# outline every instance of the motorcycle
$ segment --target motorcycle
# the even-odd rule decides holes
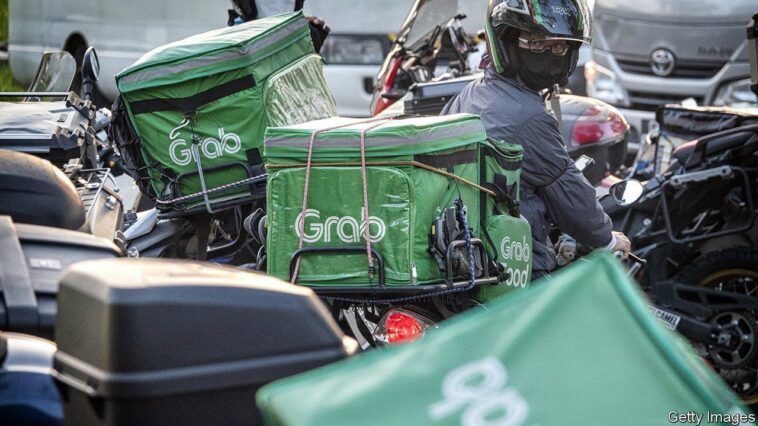
[[[114,174],[118,172],[118,157],[108,143],[105,133],[109,123],[109,111],[105,109],[98,110],[91,100],[99,69],[96,51],[90,46],[85,55],[81,72],[82,88],[81,97],[74,92],[66,91],[74,80],[76,64],[72,56],[66,51],[44,53],[29,91],[0,93],[0,98],[22,98],[21,102],[1,102],[0,109],[3,113],[0,134],[1,157],[4,186],[0,198],[7,201],[0,209],[0,214],[8,214],[24,223],[55,226],[79,230],[123,244],[122,227],[122,204]],[[12,164],[22,161],[28,153],[51,162],[47,163],[30,161],[31,169],[13,168]],[[51,174],[50,166],[62,170],[67,179],[59,181],[40,178],[43,174]],[[55,199],[46,198],[52,193]]]
[[[754,398],[758,387],[758,376],[753,335],[758,324],[755,319],[756,307],[755,293],[758,288],[758,229],[755,224],[756,208],[753,201],[758,193],[756,186],[758,171],[755,154],[758,149],[758,124],[733,128],[702,137],[695,142],[693,147],[672,151],[673,160],[668,172],[654,177],[644,185],[640,200],[621,208],[607,209],[618,229],[629,236],[638,256],[647,259],[648,267],[640,268],[635,275],[654,299],[694,316],[700,321],[699,331],[682,332],[698,344],[698,349],[741,396]],[[680,331],[688,325],[676,326],[679,318],[674,315],[672,325]],[[728,329],[732,336],[724,337],[716,329]],[[671,287],[669,281],[688,285]]]
[[[70,86],[76,68],[74,59],[66,52],[49,52],[44,54],[37,75],[28,92],[0,93],[1,98],[22,98],[21,102],[0,102],[0,148],[0,172],[0,230],[3,255],[0,261],[0,290],[2,294],[0,330],[30,333],[49,338],[53,335],[56,311],[57,281],[63,269],[73,263],[92,258],[123,256],[122,204],[113,175],[100,153],[108,149],[98,138],[97,129],[107,125],[107,114],[99,114],[90,99],[99,68],[95,51],[91,47],[85,55],[82,70],[83,89],[82,98],[74,92],[61,91]]]
[[[755,249],[741,248],[713,252],[706,255],[706,259],[718,256],[720,263],[710,275],[718,283],[703,281],[685,272],[656,282],[644,281],[645,275],[650,275],[651,265],[658,259],[643,247],[628,256],[629,275],[636,277],[651,300],[650,310],[667,328],[677,331],[687,338],[697,351],[744,400],[755,402],[758,389],[758,346],[754,336],[758,326],[755,316],[758,311],[758,300],[753,294],[756,280],[749,278],[758,275],[758,257],[739,259],[739,267],[730,262],[728,257],[737,250],[747,250],[755,255]],[[610,196],[619,206],[631,206],[644,196],[645,188],[637,181],[623,181],[611,187]],[[701,270],[707,265],[700,259],[683,269]],[[639,233],[632,237],[632,248],[640,237]],[[567,249],[559,244],[558,253],[565,253]]]
[[[688,108],[680,106],[665,106],[657,111],[657,122],[646,138],[647,144],[640,153],[633,175],[649,179],[643,184],[633,179],[615,184],[601,202],[617,229],[630,237],[634,251],[629,260],[629,274],[635,277],[654,304],[650,309],[668,328],[678,331],[688,338],[697,351],[747,403],[756,403],[758,390],[758,351],[756,344],[758,301],[755,296],[758,289],[758,228],[755,222],[757,211],[753,201],[758,194],[758,116],[748,111],[738,111],[722,108]],[[757,14],[747,28],[752,53],[753,89],[758,95],[758,47],[755,42],[758,19]],[[567,253],[564,263],[571,260],[576,252],[576,246],[561,247],[559,242],[558,253]]]
[[[404,389],[403,401],[387,424],[403,424],[402,416],[426,412],[433,401],[445,401],[447,383],[473,383],[477,392],[505,389],[505,367],[496,368],[505,353],[511,375],[534,383],[534,375],[512,374],[528,371],[545,376],[539,379],[566,386],[577,381],[575,373],[604,378],[608,384],[592,391],[608,394],[641,420],[660,415],[660,400],[650,403],[644,390],[683,386],[692,392],[671,393],[671,404],[681,403],[683,393],[691,404],[713,400],[712,409],[742,413],[739,403],[694,357],[644,314],[644,304],[610,258],[604,257],[597,263],[580,265],[554,286],[544,286],[520,297],[501,299],[491,310],[475,313],[416,345],[399,350],[361,355],[351,362],[320,368],[358,354],[356,342],[342,333],[314,292],[259,275],[197,263],[124,259],[84,262],[74,266],[61,279],[60,333],[57,348],[50,344],[23,348],[9,338],[8,357],[0,357],[0,381],[6,379],[21,355],[34,356],[35,363],[27,362],[43,380],[52,377],[60,393],[60,403],[37,390],[6,398],[5,392],[18,388],[0,388],[0,401],[17,409],[6,418],[19,425],[18,416],[63,412],[67,424],[259,424],[273,421],[264,398],[273,394],[269,382],[318,368],[314,371],[289,380],[289,389],[313,389],[314,382],[328,384],[340,379],[338,405],[361,412],[364,420],[380,421],[387,410],[376,406],[376,387]],[[522,413],[516,420],[524,420],[533,406],[542,420],[566,415],[562,408],[573,407],[572,416],[583,415],[597,402],[593,397],[539,399],[545,390],[537,383],[528,404],[513,390],[494,407],[476,413],[477,418],[492,417],[512,407]],[[566,354],[561,364],[576,368],[544,367],[553,353],[543,350],[561,339],[571,343],[577,334],[587,336],[577,353]],[[387,371],[406,378],[424,392],[397,387],[397,377],[387,381]],[[334,403],[335,394],[318,390],[307,394]],[[606,392],[613,385],[627,390],[634,386],[636,398],[622,392]],[[608,300],[614,309],[598,308],[594,296]],[[615,341],[611,355],[597,333]],[[291,396],[277,409],[292,413]],[[555,295],[581,295],[568,304]],[[371,387],[371,393],[356,391],[356,383]],[[539,337],[548,325],[553,340]],[[316,418],[324,405],[310,404]],[[344,371],[353,369],[352,380],[344,381]],[[286,423],[298,422],[300,415],[286,417]],[[442,398],[427,395],[441,387]],[[389,368],[388,359],[398,360],[397,368]],[[641,367],[638,372],[625,369],[629,364]],[[572,314],[577,321],[559,321]],[[470,352],[458,351],[463,341]],[[268,415],[262,418],[254,402]],[[572,330],[561,337],[559,330]],[[632,333],[617,333],[620,327]],[[324,423],[341,425],[343,420]]]
[[[756,184],[758,177],[758,124],[747,124],[706,135],[672,150],[669,157],[663,149],[657,149],[659,156],[653,162],[655,170],[668,163],[664,172],[656,175],[643,185],[633,180],[618,183],[602,201],[616,228],[630,237],[636,258],[643,258],[645,263],[633,262],[630,272],[657,305],[653,312],[670,327],[680,332],[690,340],[698,351],[743,398],[755,401],[758,390],[758,366],[754,335],[758,328],[755,316],[758,311],[758,301],[755,297],[758,286],[758,229],[755,224],[756,208],[753,201],[758,194]],[[625,198],[618,195],[629,191],[637,193]],[[664,138],[653,138],[653,146]]]
[[[61,398],[55,385],[52,374],[53,358],[56,348],[52,342],[37,337],[16,333],[0,332],[0,397],[0,417],[10,424],[21,426],[44,425],[60,425],[64,423]]]
[[[758,235],[755,224],[756,170],[757,124],[733,128],[703,137],[696,141],[694,149],[675,151],[673,164],[667,172],[657,175],[645,183],[642,196],[638,201],[625,205],[616,205],[607,199],[600,200],[617,229],[629,236],[640,257],[649,258],[651,263],[637,278],[648,286],[675,277],[705,286],[724,286],[731,279],[740,279],[732,274],[712,276],[713,273],[731,268],[752,270],[756,258],[754,253]],[[755,281],[755,275],[748,275],[743,278]]]
[[[680,275],[666,280],[640,285],[652,302],[648,307],[653,315],[667,328],[678,332],[692,344],[698,354],[708,362],[733,389],[740,396],[747,401],[755,401],[758,388],[758,346],[754,336],[758,326],[755,315],[758,310],[758,301],[747,288],[721,285],[709,288],[685,275]],[[614,184],[604,199],[605,206],[610,199],[619,207],[631,206],[645,196],[645,189],[639,181],[629,180]],[[562,233],[556,245],[558,264],[564,267],[586,254],[586,250],[568,235]],[[640,280],[650,269],[649,264],[654,262],[655,257],[651,257],[643,248],[629,254],[627,262],[629,276]],[[758,263],[753,261],[746,268],[756,270]],[[631,247],[635,247],[635,239],[633,235]]]
[[[457,13],[457,0],[417,0],[412,7],[378,73],[370,110],[372,115],[409,114],[438,115],[446,103],[466,85],[480,76],[481,72],[471,64],[472,54],[480,50],[485,35],[471,36],[465,32],[461,22],[467,17]],[[598,185],[605,177],[618,171],[627,160],[627,144],[630,128],[620,111],[608,104],[588,97],[557,93],[547,104],[556,117],[570,156],[575,160],[585,154],[595,160],[595,165],[585,169],[584,174],[593,186]],[[444,71],[437,71],[445,66]]]

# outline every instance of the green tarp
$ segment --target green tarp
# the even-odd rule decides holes
[[[667,425],[674,414],[729,415],[729,420],[746,411],[736,396],[681,338],[660,325],[650,313],[646,299],[611,255],[604,252],[580,261],[527,289],[495,300],[484,309],[472,310],[448,321],[416,343],[374,351],[326,367],[269,384],[257,393],[257,401],[269,425],[455,425]]]
[[[157,48],[117,75],[116,80],[136,132],[141,140],[141,151],[146,169],[140,171],[149,182],[154,195],[164,200],[212,189],[261,173],[253,167],[260,164],[264,129],[268,126],[283,126],[336,115],[335,104],[322,73],[322,59],[314,53],[309,31],[302,12],[275,16],[201,34]],[[242,186],[215,193],[210,197],[213,202],[235,199],[250,194],[250,187]],[[198,198],[176,206],[182,208],[198,205],[202,199]]]

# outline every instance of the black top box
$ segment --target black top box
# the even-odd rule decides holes
[[[114,259],[78,263],[70,268],[61,279],[56,337],[58,348],[54,363],[55,374],[60,383],[91,399],[105,401],[105,407],[94,409],[92,404],[78,403],[64,392],[64,408],[67,422],[106,424],[160,424],[172,419],[177,423],[235,423],[234,419],[217,417],[231,406],[243,406],[255,411],[254,392],[264,383],[344,358],[355,350],[356,342],[344,336],[319,298],[309,289],[292,285],[264,275],[210,264],[152,259]],[[123,408],[130,398],[149,402],[150,409]],[[213,394],[231,389],[247,389],[251,391],[224,399]],[[205,394],[209,402],[191,404],[191,419],[181,418],[187,400],[202,401]],[[166,404],[155,404],[162,398]],[[251,420],[258,419],[256,411]]]

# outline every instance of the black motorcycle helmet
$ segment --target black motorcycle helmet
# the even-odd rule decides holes
[[[528,33],[535,37],[547,40],[566,40],[570,47],[561,70],[554,83],[565,84],[570,74],[575,70],[578,57],[578,49],[582,43],[591,43],[591,17],[585,0],[489,0],[486,24],[486,36],[491,59],[498,73],[512,78],[524,72],[524,55],[518,51],[518,37],[523,32]]]
[[[259,16],[259,10],[256,4],[255,0],[231,0],[234,13],[244,21],[248,22],[265,16]],[[280,13],[298,11],[303,8],[304,0],[296,0],[292,1],[280,0],[277,2],[282,4],[278,12]],[[290,11],[289,7],[290,3],[294,6]],[[272,7],[276,9],[279,5],[272,5]]]

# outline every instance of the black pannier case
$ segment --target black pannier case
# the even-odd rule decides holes
[[[355,341],[344,336],[320,300],[310,289],[290,285],[265,275],[191,262],[145,259],[119,259],[79,263],[67,271],[61,282],[54,375],[62,392],[66,423],[75,425],[208,425],[258,424],[262,421],[255,405],[255,391],[270,381],[342,359],[356,349]]]
[[[121,255],[121,251],[110,241],[81,232],[45,226],[14,223],[9,216],[0,216],[0,330],[28,333],[47,338],[53,338],[57,307],[56,300],[59,279],[64,270],[75,262],[101,258],[113,258]]]

